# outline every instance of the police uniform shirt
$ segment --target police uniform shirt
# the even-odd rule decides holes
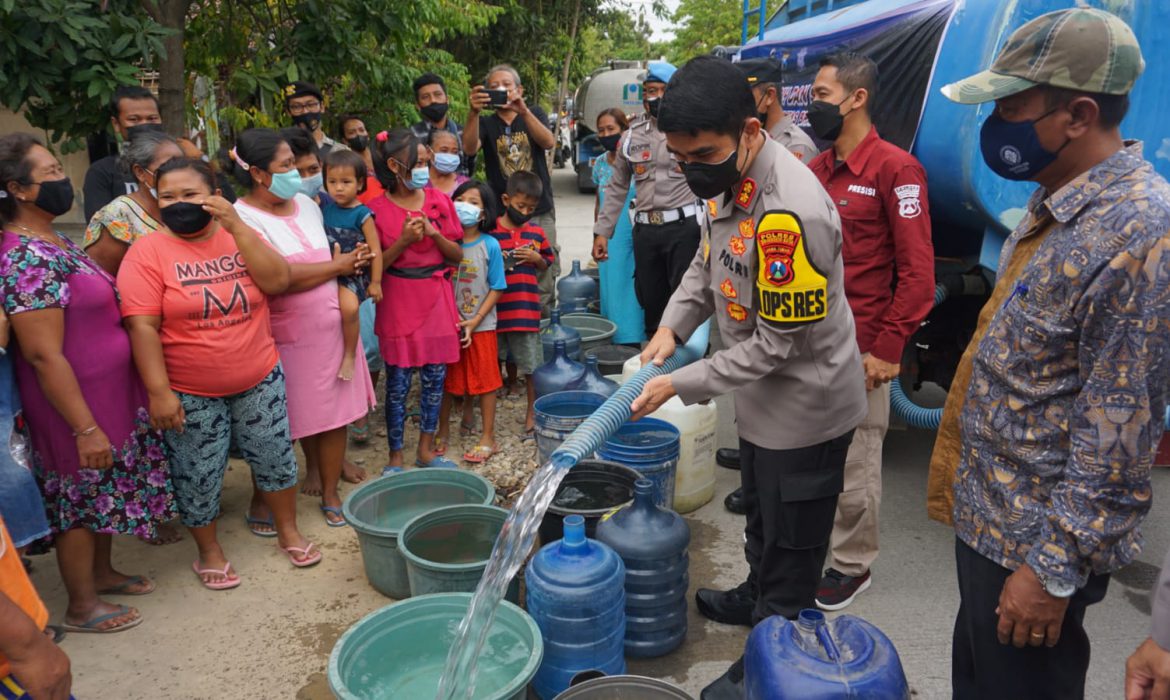
[[[799,160],[807,165],[819,154],[819,150],[810,136],[796,124],[790,115],[786,113],[769,131],[769,135],[790,152]]]
[[[593,234],[610,238],[623,211],[623,207],[632,177],[635,184],[636,211],[645,212],[677,209],[696,203],[696,197],[687,184],[680,166],[668,151],[665,136],[648,116],[644,114],[635,118],[619,142],[613,166],[613,175],[606,187],[603,203],[593,230]]]
[[[701,223],[704,241],[665,310],[661,324],[685,339],[713,313],[726,349],[672,373],[673,388],[687,405],[733,391],[739,436],[765,449],[797,449],[833,439],[856,427],[867,412],[865,382],[851,313],[844,294],[841,223],[831,200],[811,171],[774,140],[768,138],[731,200],[708,202]]]

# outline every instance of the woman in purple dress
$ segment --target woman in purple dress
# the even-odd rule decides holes
[[[0,137],[0,295],[14,331],[16,379],[35,454],[34,462],[56,548],[58,563],[69,598],[63,627],[74,632],[116,632],[136,626],[143,620],[136,608],[108,603],[98,596],[141,595],[153,592],[155,583],[142,576],[127,576],[112,568],[111,534],[154,537],[157,525],[175,516],[169,470],[159,434],[149,428],[145,392],[132,361],[129,339],[122,326],[114,280],[73,243],[53,229],[53,219],[71,210],[74,191],[59,162],[34,136],[19,133]]]

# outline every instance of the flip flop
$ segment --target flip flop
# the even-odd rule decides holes
[[[482,464],[487,462],[496,452],[498,448],[496,445],[489,446],[485,445],[477,445],[463,455],[463,459],[468,462],[474,464]]]
[[[450,459],[440,456],[436,452],[436,456],[429,462],[425,462],[420,459],[416,460],[416,467],[423,468],[433,468],[458,469],[458,465]]]
[[[326,524],[331,527],[345,527],[349,525],[345,518],[341,506],[328,506],[321,503],[320,509],[324,515],[334,515],[342,519],[338,521],[331,520],[327,517],[324,517]]]
[[[524,431],[520,438],[522,443],[535,442],[535,428],[531,428]]]
[[[465,437],[469,437],[474,435],[476,431],[476,427],[473,422],[473,425],[469,425],[461,421],[460,426],[460,432],[461,436]]]
[[[272,538],[277,536],[275,529],[275,523],[274,516],[271,515],[267,518],[256,518],[246,513],[245,516],[246,522],[252,534],[258,537],[267,538]],[[256,529],[254,525],[265,525],[273,529],[270,531],[261,531]]]
[[[231,565],[228,561],[222,569],[200,568],[199,561],[195,560],[192,565],[193,570],[204,587],[213,590],[225,590],[234,588],[239,586],[242,580],[237,574],[234,578],[227,578],[223,581],[217,582],[207,582],[202,578],[203,574],[212,573],[219,574],[227,577]]]
[[[115,595],[137,596],[151,594],[156,588],[156,584],[146,577],[139,575],[135,575],[130,577],[121,584],[105,589],[99,590],[97,594],[106,596]],[[148,584],[150,586],[145,590],[134,592],[126,590],[134,586]]]
[[[124,605],[119,605],[116,611],[99,616],[80,624],[74,624],[63,621],[60,627],[66,632],[77,633],[85,633],[106,634],[124,631],[140,625],[144,619],[140,616],[133,620],[111,628],[99,629],[98,626],[107,621],[128,614],[132,609]]]
[[[295,547],[283,547],[277,545],[278,549],[286,554],[292,564],[298,568],[306,568],[317,564],[322,560],[323,554],[319,551],[313,551],[316,547],[315,543],[310,542],[305,548]],[[298,559],[296,555],[300,555],[303,559]]]
[[[369,424],[367,419],[367,423],[363,426],[359,427],[352,423],[347,426],[350,439],[357,445],[366,445],[369,441]]]
[[[54,643],[59,645],[64,639],[66,636],[65,630],[60,625],[47,624],[43,631],[45,635],[51,639]]]
[[[388,466],[383,467],[381,472],[381,476],[388,476],[393,474],[400,473],[405,470],[400,466]]]
[[[445,456],[447,449],[446,439],[436,437],[433,442],[432,452],[437,456]]]

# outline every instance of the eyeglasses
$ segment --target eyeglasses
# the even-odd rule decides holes
[[[288,111],[293,115],[297,115],[305,113],[310,113],[319,111],[323,104],[317,100],[312,102],[296,103],[288,103]]]

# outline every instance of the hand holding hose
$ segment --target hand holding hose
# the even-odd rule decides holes
[[[664,404],[668,400],[676,395],[671,376],[666,374],[649,380],[644,387],[642,393],[631,403],[631,420],[638,420],[652,413]]]

